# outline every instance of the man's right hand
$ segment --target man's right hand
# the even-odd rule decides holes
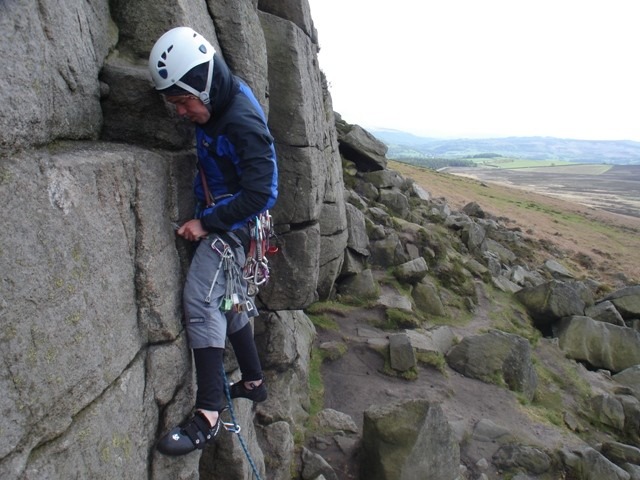
[[[183,224],[177,231],[176,233],[182,237],[190,241],[197,241],[207,236],[209,232],[203,229],[200,219],[192,219]]]

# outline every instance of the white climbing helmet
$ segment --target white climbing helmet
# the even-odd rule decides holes
[[[151,51],[149,59],[149,68],[156,90],[164,90],[175,85],[196,96],[205,104],[210,103],[209,92],[212,83],[215,49],[204,37],[188,27],[177,27],[168,31],[157,40]],[[179,80],[193,68],[209,61],[207,81],[204,91],[199,91]]]

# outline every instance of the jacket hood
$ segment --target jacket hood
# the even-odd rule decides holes
[[[234,91],[237,86],[237,82],[223,59],[217,52],[214,56],[213,69],[213,77],[211,87],[209,92],[210,102],[207,106],[212,112],[212,115],[218,116],[225,108],[231,99]],[[206,88],[208,73],[208,68],[209,62],[205,62],[193,68],[182,77],[180,81],[190,86],[198,91],[202,91]],[[183,95],[191,93],[176,85],[172,86],[159,92],[165,95]]]

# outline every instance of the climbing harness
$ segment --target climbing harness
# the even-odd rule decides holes
[[[225,394],[227,399],[228,407],[232,422],[222,422],[223,427],[230,433],[234,433],[238,435],[238,439],[248,460],[253,472],[254,478],[261,480],[257,467],[251,456],[247,446],[243,438],[240,434],[241,428],[238,424],[236,419],[231,397],[228,380],[226,374],[225,369],[223,364],[222,369],[223,380],[225,387]]]
[[[279,248],[271,243],[272,239],[275,238],[272,219],[268,209],[252,218],[248,223],[250,242],[243,271],[243,278],[248,283],[247,294],[252,297],[258,293],[259,287],[267,283],[269,279],[270,268],[268,262],[267,256],[278,252]],[[204,192],[205,200],[205,209],[214,205],[218,197],[214,198],[209,190],[204,169],[200,163],[198,163],[200,177]],[[214,248],[217,252],[222,254],[218,249]],[[242,305],[237,302],[233,305]],[[228,306],[228,302],[224,305]]]
[[[270,268],[268,263],[267,254],[272,254],[277,253],[278,247],[270,243],[274,236],[272,218],[268,210],[253,218],[249,223],[250,245],[243,271],[243,277],[247,281],[249,295],[253,296],[258,293],[259,287],[265,284],[269,279]]]

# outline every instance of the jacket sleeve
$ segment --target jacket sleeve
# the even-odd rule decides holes
[[[204,228],[209,231],[229,231],[241,227],[251,218],[267,209],[272,208],[277,198],[278,173],[275,150],[273,140],[266,127],[258,122],[246,122],[242,124],[230,124],[226,133],[233,146],[237,159],[240,178],[240,190],[231,197],[226,198],[216,204],[209,214],[207,211],[201,220]]]

